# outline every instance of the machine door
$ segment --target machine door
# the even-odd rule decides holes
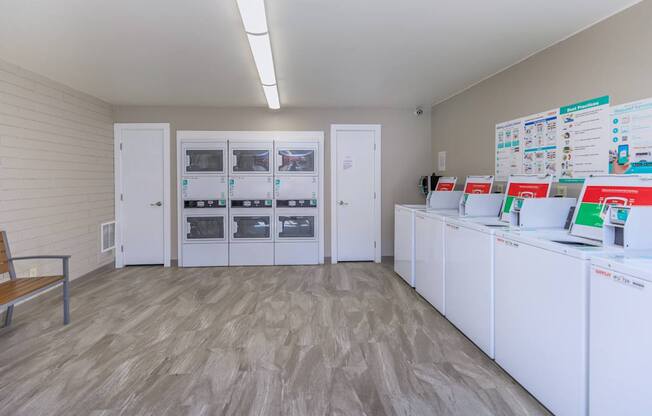
[[[271,159],[273,148],[273,141],[268,142],[256,143],[236,143],[230,147],[230,154],[231,158],[230,171],[233,174],[245,174],[268,175],[273,174]]]
[[[226,234],[226,216],[223,214],[197,213],[184,214],[184,242],[205,242],[224,241]]]
[[[220,143],[212,144],[195,144],[189,143],[183,145],[183,157],[184,155],[183,172],[184,175],[214,175],[225,174],[225,160],[226,146]]]
[[[305,144],[299,143],[277,143],[276,150],[276,161],[275,166],[276,174],[285,175],[318,175],[318,147],[316,143],[309,143]]]
[[[268,241],[272,240],[271,227],[272,216],[268,214],[261,214],[249,213],[247,214],[233,214],[232,216],[231,229],[232,241]]]
[[[277,213],[277,236],[279,241],[298,240],[315,240],[317,236],[317,216],[315,213],[301,212],[291,212],[287,213]]]

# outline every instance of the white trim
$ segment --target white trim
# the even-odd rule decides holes
[[[124,267],[124,255],[121,249],[123,245],[122,220],[122,206],[120,198],[122,191],[122,170],[121,151],[120,147],[122,140],[122,131],[127,128],[132,129],[160,129],[164,132],[163,143],[164,173],[163,184],[164,190],[163,201],[164,223],[163,227],[164,251],[164,267],[170,267],[171,259],[171,220],[170,169],[170,125],[167,123],[114,123],[114,142],[115,196],[114,201],[116,226],[115,237],[116,235],[115,267],[118,268]]]
[[[337,191],[337,132],[342,131],[374,131],[375,158],[374,163],[374,188],[376,197],[374,208],[374,222],[375,226],[374,239],[376,243],[374,261],[380,264],[382,255],[381,232],[381,126],[377,124],[369,125],[358,124],[352,125],[348,125],[331,124],[330,140],[331,172],[330,178],[331,184],[330,194],[331,196],[331,263],[335,265],[338,261],[337,232],[337,205],[336,201]]]

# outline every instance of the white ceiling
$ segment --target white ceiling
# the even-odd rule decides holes
[[[632,0],[474,0],[267,0],[267,10],[282,105],[297,107],[411,107],[438,102],[496,72],[636,2]],[[152,105],[266,106],[266,104],[234,0],[1,0],[0,5],[0,58],[115,104]]]

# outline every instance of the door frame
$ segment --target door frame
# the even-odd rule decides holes
[[[341,131],[374,131],[374,143],[375,149],[374,156],[374,189],[375,193],[374,216],[374,229],[375,251],[374,261],[377,263],[381,262],[381,168],[381,124],[332,124],[330,134],[330,153],[331,159],[330,163],[331,173],[330,177],[331,213],[331,263],[334,264],[338,263],[338,245],[337,241],[338,232],[337,209],[337,174],[338,170],[337,163],[337,133]]]
[[[163,131],[163,163],[164,167],[163,178],[163,186],[164,190],[163,201],[164,224],[163,227],[164,249],[164,267],[170,267],[171,259],[171,215],[170,174],[170,123],[114,123],[114,169],[115,177],[114,181],[115,189],[115,203],[114,207],[115,211],[116,226],[115,233],[116,242],[115,259],[115,267],[120,268],[124,267],[122,220],[123,216],[122,210],[123,206],[121,198],[123,182],[122,167],[122,132],[127,129],[132,130],[144,130],[159,129]]]

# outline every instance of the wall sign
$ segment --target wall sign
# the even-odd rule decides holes
[[[647,99],[612,107],[610,122],[611,139],[609,143],[609,173],[618,174],[652,174],[652,99]]]
[[[523,174],[552,175],[561,182],[582,182],[584,178],[595,175],[608,173],[609,138],[609,96],[604,96],[502,123],[496,124],[496,179],[507,180],[510,175]]]

